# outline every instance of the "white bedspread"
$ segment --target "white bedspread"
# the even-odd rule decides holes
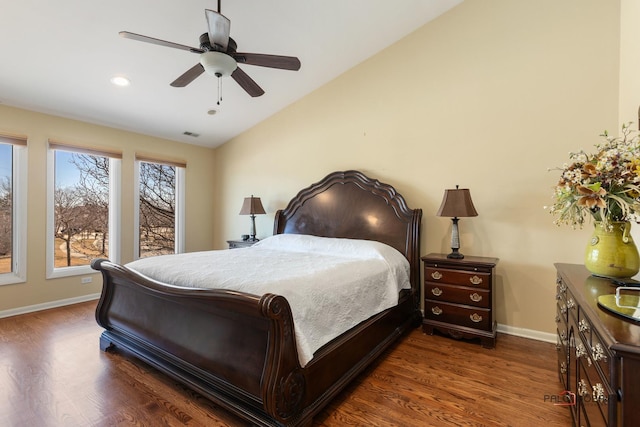
[[[172,285],[201,288],[219,288],[240,291],[260,296],[266,293],[272,293],[284,296],[292,308],[296,340],[300,363],[303,367],[311,360],[315,351],[335,337],[375,314],[397,304],[399,290],[410,287],[409,276],[409,263],[400,252],[382,243],[362,240],[325,238],[312,236],[288,234],[269,237],[249,248],[159,256],[142,259],[129,263],[128,267],[146,276]]]

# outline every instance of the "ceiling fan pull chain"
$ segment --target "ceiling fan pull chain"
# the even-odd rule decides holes
[[[217,76],[218,84],[218,100],[217,105],[221,105],[220,104],[222,100],[222,82],[221,75],[218,74]]]

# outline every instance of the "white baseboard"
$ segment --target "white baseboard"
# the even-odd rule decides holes
[[[556,334],[544,332],[528,329],[509,326],[508,325],[498,324],[497,327],[497,331],[503,333],[516,336],[547,342],[555,344],[557,340]]]
[[[66,299],[60,300],[39,304],[16,308],[14,309],[4,310],[0,311],[0,318],[10,317],[13,316],[30,313],[43,310],[65,306],[99,299],[101,293],[97,293]]]

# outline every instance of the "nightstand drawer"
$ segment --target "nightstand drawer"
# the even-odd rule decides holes
[[[427,282],[425,285],[425,298],[433,300],[443,301],[452,303],[456,303],[485,308],[490,308],[491,299],[491,295],[488,290],[448,285],[446,284],[438,284]]]
[[[491,282],[491,274],[482,272],[474,271],[451,270],[443,268],[433,267],[425,267],[425,282],[440,283],[473,287],[490,290]]]
[[[447,303],[440,301],[435,301],[426,299],[424,310],[425,319],[429,319],[461,326],[488,331],[492,331],[491,310],[480,308]]]

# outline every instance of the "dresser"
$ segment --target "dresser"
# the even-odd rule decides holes
[[[555,264],[557,273],[556,309],[558,372],[563,391],[559,404],[570,407],[575,426],[637,426],[640,422],[640,323],[624,319],[598,306],[597,296],[615,294],[616,289],[610,280],[592,276],[583,265],[569,264]]]
[[[424,306],[423,331],[428,334],[433,334],[434,328],[457,339],[466,338],[480,338],[483,347],[491,348],[495,346],[496,336],[496,323],[494,313],[494,301],[495,267],[499,259],[493,258],[466,256],[462,259],[450,259],[444,254],[432,253],[421,258],[424,266]]]

